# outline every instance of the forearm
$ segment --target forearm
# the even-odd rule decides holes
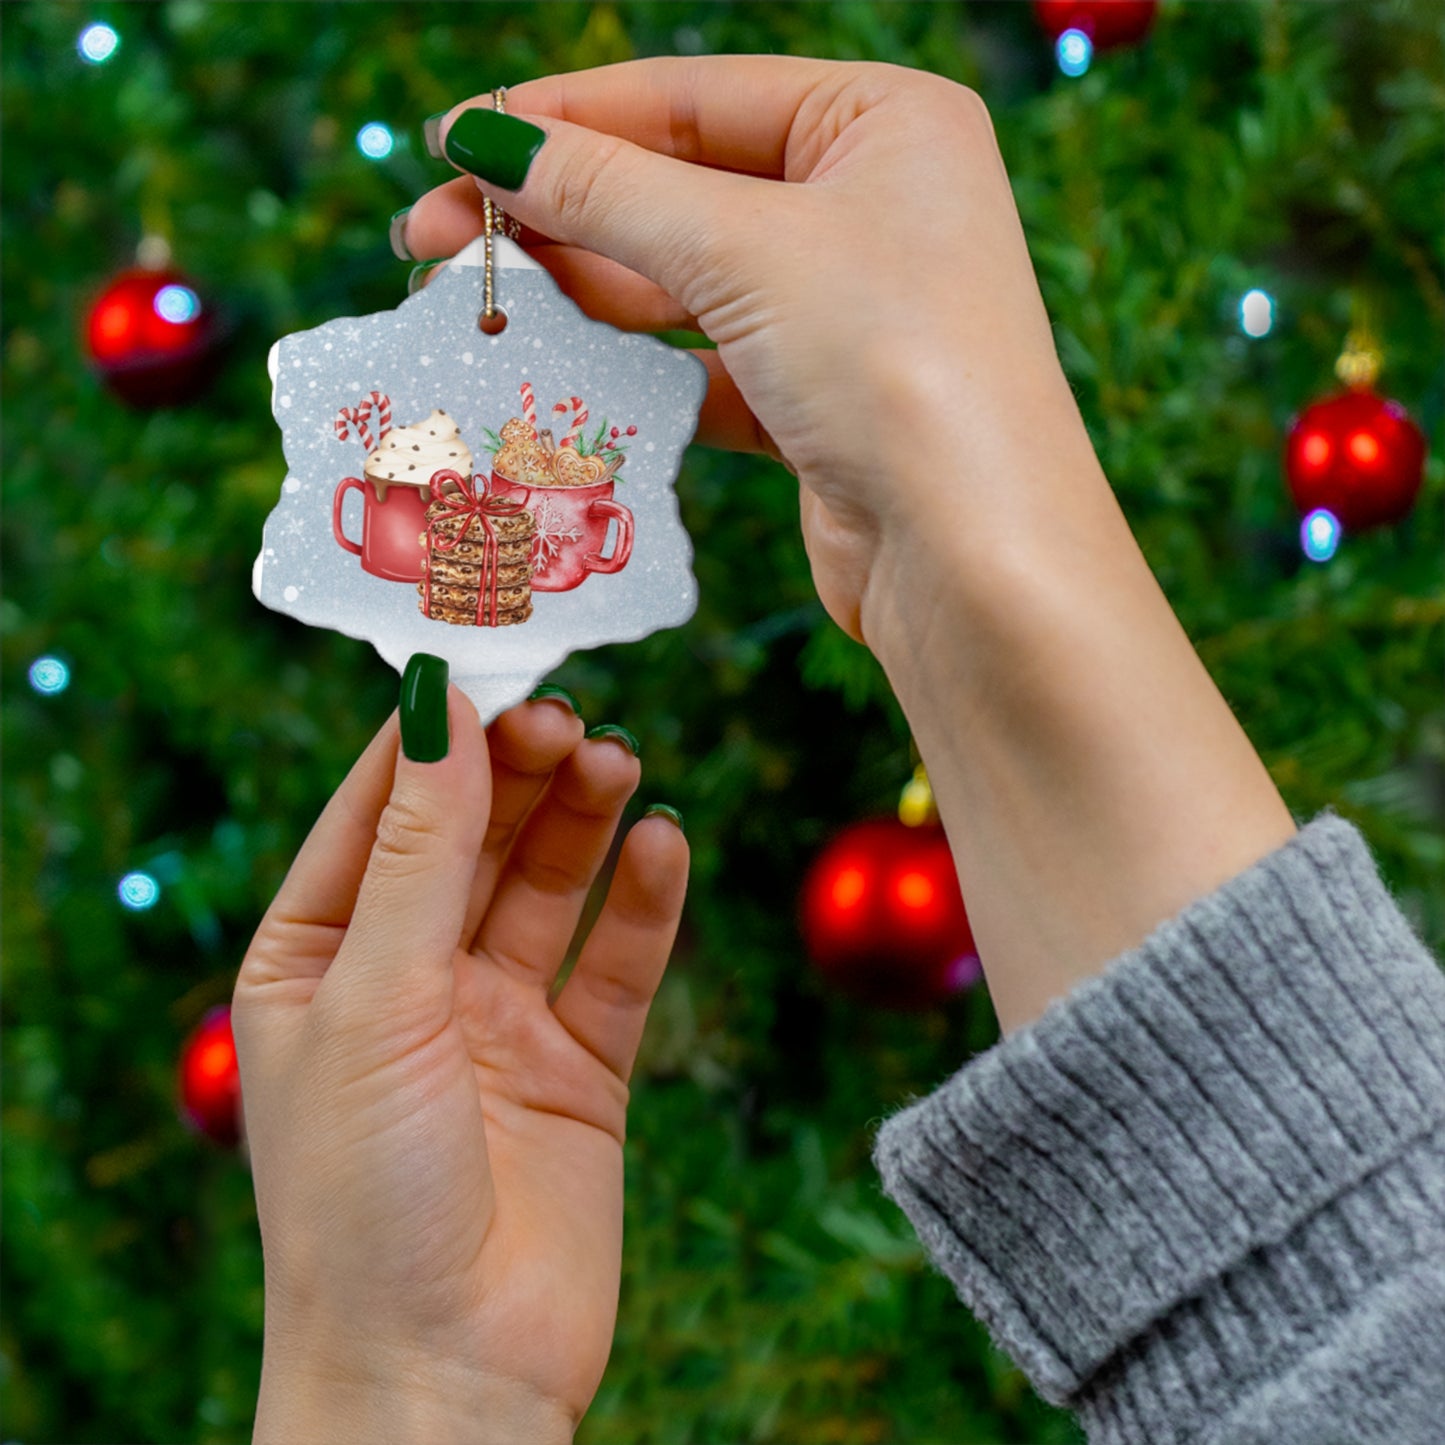
[[[1007,1032],[1025,1022],[1191,902],[1249,866],[1291,836],[1295,827],[1262,763],[1203,667],[1137,548],[1075,415],[987,458],[990,466],[1017,470],[993,477],[985,499],[963,511],[941,496],[932,512],[896,518],[882,533],[863,606],[863,633],[884,666],[914,731],[959,867],[970,917],[1000,1021]],[[936,494],[945,462],[918,457],[912,465],[931,470]],[[926,478],[903,481],[925,496]]]

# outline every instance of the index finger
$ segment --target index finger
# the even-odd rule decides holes
[[[632,61],[527,81],[507,89],[507,108],[514,113],[551,117],[624,139],[650,151],[702,165],[774,179],[790,178],[790,160],[796,169],[809,101],[844,84],[849,68],[839,63],[796,57],[760,56],[662,57]]]

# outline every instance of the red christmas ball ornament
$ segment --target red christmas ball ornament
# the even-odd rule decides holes
[[[1361,386],[1311,404],[1292,422],[1285,445],[1284,466],[1291,496],[1302,517],[1320,508],[1330,511],[1347,533],[1399,521],[1410,512],[1422,482],[1426,450],[1425,437],[1400,404]]]
[[[1034,0],[1035,15],[1040,27],[1054,41],[1069,30],[1079,30],[1087,36],[1096,52],[1137,43],[1145,37],[1153,24],[1157,11],[1157,0]]]
[[[179,1066],[179,1095],[184,1117],[198,1130],[219,1144],[232,1148],[240,1141],[240,1078],[228,1006],[220,1006],[208,1012],[183,1046]]]
[[[137,268],[122,273],[98,296],[86,319],[85,348],[109,388],[126,401],[141,408],[169,405],[195,398],[212,379],[216,350],[216,321],[193,284],[172,269]]]
[[[801,899],[801,924],[807,948],[814,965],[833,986],[857,1000],[881,1007],[915,1011],[938,1005],[979,978],[981,972],[952,857],[941,825],[910,826],[882,817],[853,824],[836,837],[817,858],[805,878]]]

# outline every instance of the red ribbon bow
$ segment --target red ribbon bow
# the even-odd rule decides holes
[[[445,504],[446,509],[429,516],[427,529],[428,559],[424,582],[425,615],[432,616],[431,579],[431,552],[444,553],[454,550],[466,539],[474,523],[479,523],[484,533],[483,556],[478,582],[477,625],[497,626],[498,608],[498,543],[491,519],[516,516],[525,510],[522,504],[512,499],[492,496],[484,489],[479,492],[471,480],[452,469],[435,472],[429,482],[434,501]],[[459,517],[467,518],[455,536],[450,538],[437,535],[438,524]],[[443,489],[449,484],[454,489],[449,493]]]

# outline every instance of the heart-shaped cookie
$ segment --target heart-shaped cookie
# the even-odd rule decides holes
[[[561,448],[553,458],[558,484],[567,487],[578,487],[591,485],[601,480],[606,469],[605,464],[596,456],[583,456],[570,448]]]

